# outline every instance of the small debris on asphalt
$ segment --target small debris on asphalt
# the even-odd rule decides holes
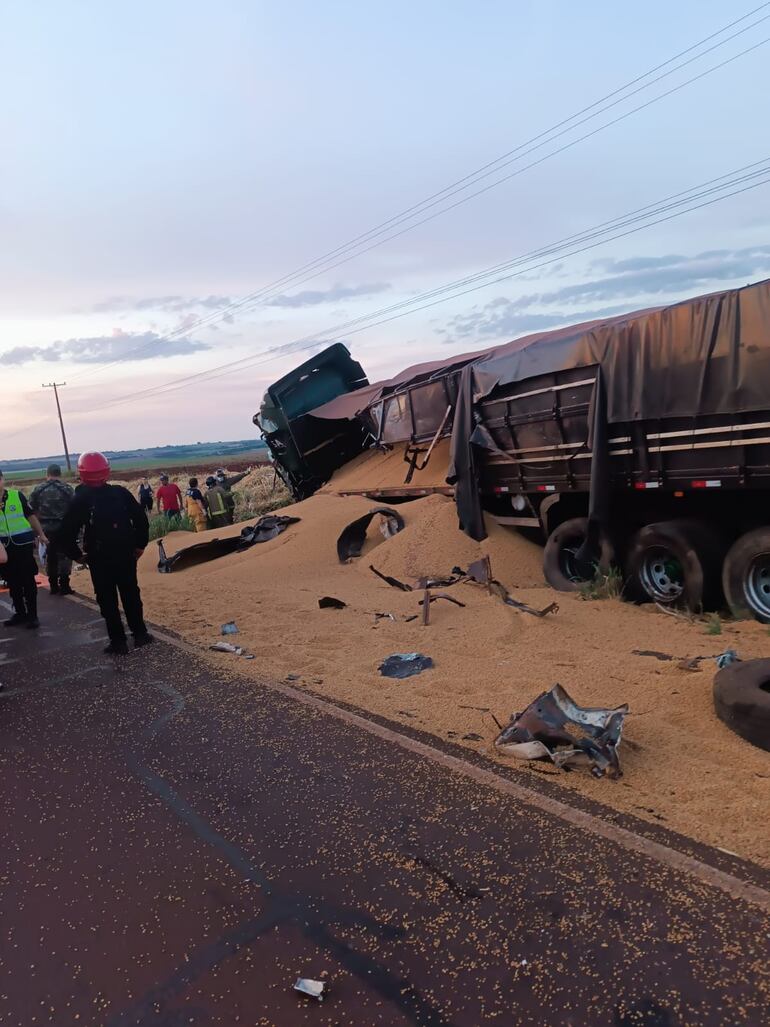
[[[297,978],[293,989],[319,1001],[323,1001],[324,996],[328,990],[328,982],[302,978]]]
[[[243,655],[244,650],[240,647],[226,642],[218,642],[209,646],[209,649],[214,651],[231,653],[237,655]]]
[[[385,659],[379,666],[380,674],[389,678],[403,679],[420,673],[434,666],[432,658],[419,653],[407,653],[405,654],[394,654]]]

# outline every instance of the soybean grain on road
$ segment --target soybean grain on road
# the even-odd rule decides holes
[[[116,665],[102,655],[103,627],[95,611],[83,603],[43,596],[40,634],[0,632],[0,759],[3,838],[0,877],[0,1025],[87,1027],[334,1024],[433,1025],[525,1024],[604,1025],[759,1025],[767,1022],[770,901],[767,876],[752,866],[598,808],[563,814],[560,799],[529,788],[524,774],[500,775],[444,745],[361,717],[292,688],[220,676],[186,648],[166,639]],[[291,990],[297,976],[328,979],[328,995],[322,1005]]]

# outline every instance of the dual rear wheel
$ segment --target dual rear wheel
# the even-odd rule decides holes
[[[651,601],[664,605],[679,606],[698,611],[719,601],[720,585],[721,547],[716,533],[698,521],[681,519],[645,525],[632,537],[624,562],[624,596],[633,601]],[[587,532],[587,518],[574,518],[557,527],[550,535],[544,552],[544,574],[550,585],[561,591],[578,591],[590,577],[575,558]],[[606,574],[614,560],[614,550],[610,540],[602,539],[601,557],[594,571]]]
[[[723,597],[736,619],[752,618],[770,624],[770,527],[757,528],[741,536],[726,553],[718,533],[706,523],[691,519],[678,519],[645,525],[632,537],[623,562],[625,598],[638,602],[651,601],[662,605],[685,608],[695,612],[719,608]],[[544,552],[544,576],[550,585],[560,591],[576,591],[597,574],[607,574],[615,559],[615,551],[610,539],[602,538],[599,558],[593,569],[582,565],[578,555],[585,540],[588,526],[587,518],[573,518],[556,527],[549,537]]]

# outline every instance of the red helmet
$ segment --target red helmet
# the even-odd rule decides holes
[[[80,455],[78,462],[78,470],[81,481],[86,485],[97,486],[105,484],[108,480],[110,472],[110,465],[108,460],[101,452],[87,452]]]

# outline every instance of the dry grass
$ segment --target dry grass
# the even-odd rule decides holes
[[[232,489],[235,499],[235,522],[254,520],[265,514],[281,508],[292,502],[291,496],[280,478],[277,478],[272,467],[261,465],[249,472],[247,476]],[[155,508],[150,517],[151,538],[158,538],[163,536],[170,530],[192,530],[192,525],[186,516],[172,529],[159,516]],[[172,475],[169,480],[177,482],[184,495],[190,477],[197,477],[201,491],[205,492],[205,479],[211,472],[210,467],[195,471],[191,471],[189,475]],[[120,482],[136,497],[141,478]],[[150,483],[156,490],[160,481],[150,476]]]
[[[247,477],[233,489],[236,500],[235,521],[251,520],[270,512],[282,508],[293,501],[284,484],[271,467],[260,466],[249,473]]]

